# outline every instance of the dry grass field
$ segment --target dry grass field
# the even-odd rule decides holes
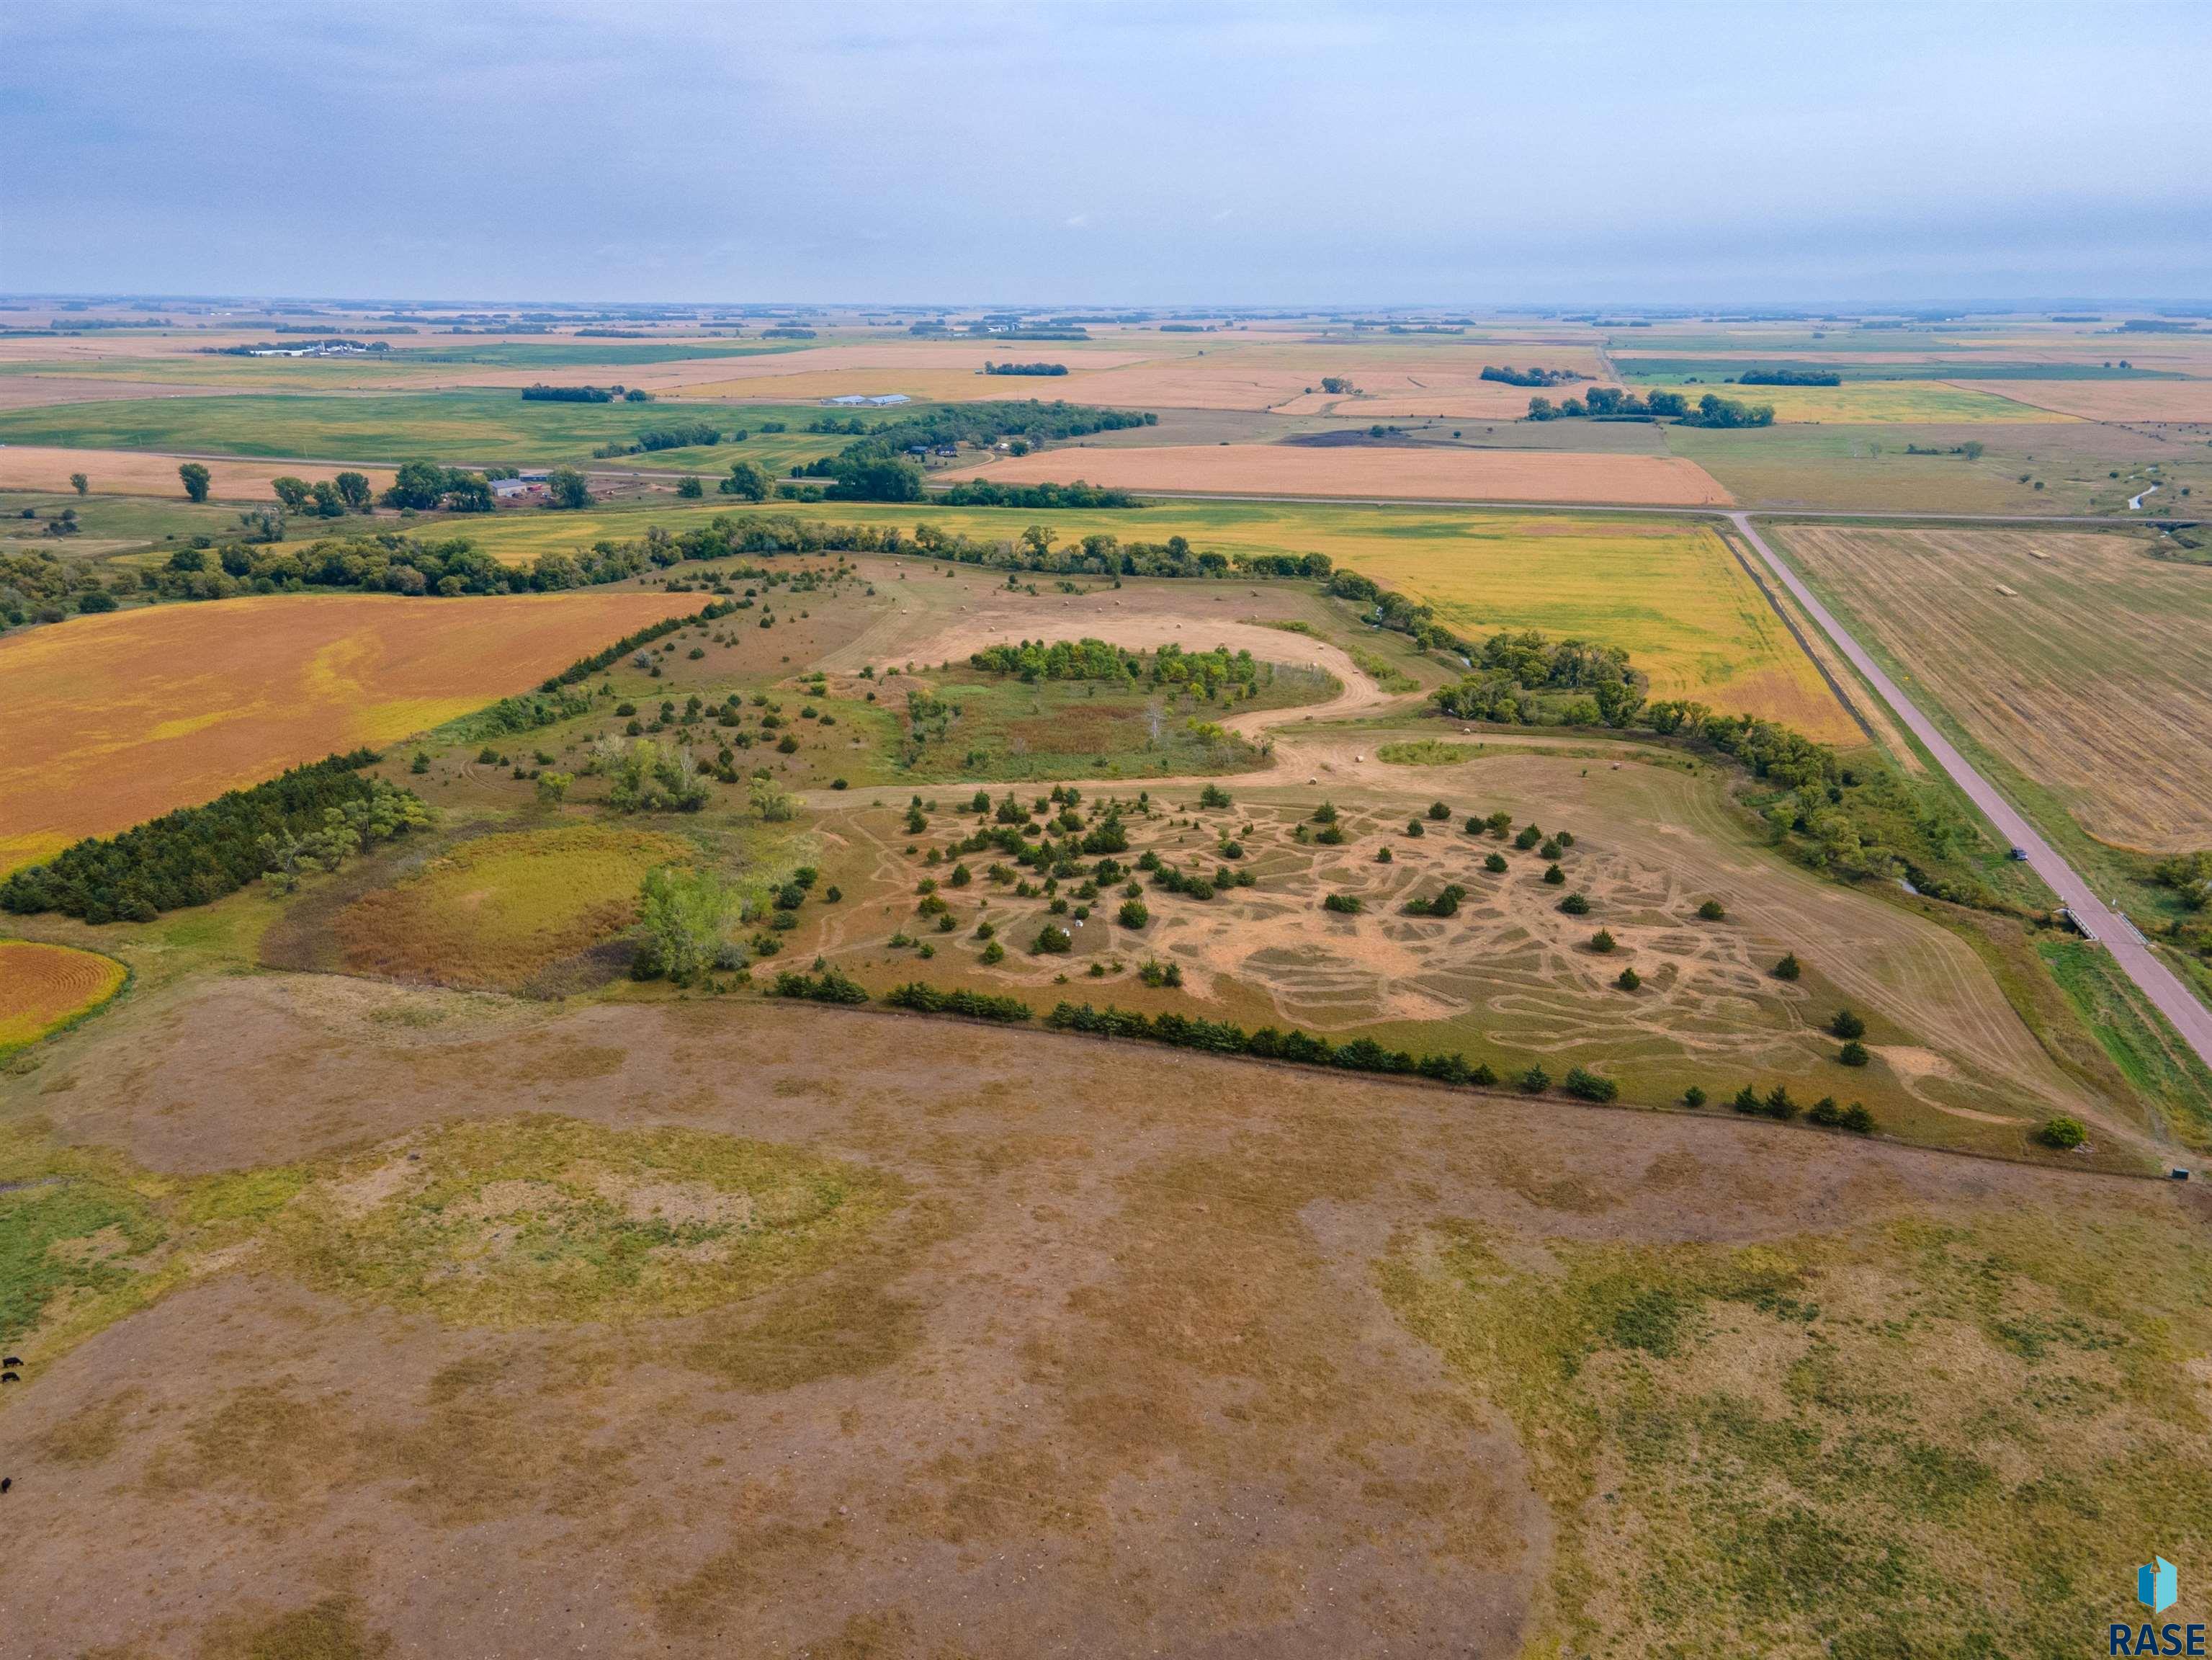
[[[345,595],[277,596],[128,611],[76,619],[0,641],[0,707],[9,710],[11,740],[0,752],[0,872],[33,861],[84,836],[106,834],[333,751],[392,741],[519,690],[643,624],[696,606],[688,597],[627,591],[452,600]]]
[[[112,958],[59,945],[19,939],[0,939],[0,1055],[35,1041],[112,997],[123,986],[127,972],[123,964]]]
[[[177,470],[186,457],[127,451],[0,445],[0,489],[42,491],[67,491],[72,473],[85,473],[92,492],[185,499],[186,495]],[[202,463],[210,471],[210,499],[240,501],[274,501],[271,477],[288,475],[313,482],[330,479],[346,468],[307,462],[241,460],[213,460]],[[393,475],[389,468],[361,466],[376,489],[391,484]]]
[[[2183,380],[2017,380],[1978,383],[1963,379],[1953,384],[1970,392],[1987,392],[2073,418],[2111,422],[2200,423],[2212,421],[2212,378]]]
[[[1153,812],[1128,811],[1128,865],[1148,852],[1210,882],[1220,868],[1249,873],[1255,883],[1195,901],[1138,879],[1149,919],[1133,929],[1116,921],[1121,885],[1061,885],[1062,914],[988,877],[949,891],[956,928],[938,935],[916,911],[915,885],[957,861],[926,859],[975,824],[949,812],[915,836],[890,812],[832,812],[823,824],[866,857],[839,875],[853,901],[795,941],[879,989],[915,976],[1023,995],[1041,1008],[1062,997],[1380,1040],[1420,1052],[1457,1050],[1510,1078],[1540,1060],[1556,1078],[1582,1064],[1620,1080],[1628,1100],[1662,1104],[1695,1083],[1720,1100],[1747,1083],[1785,1083],[1802,1101],[1863,1099],[1890,1130],[1923,1140],[2012,1152],[2050,1112],[2098,1110],[2057,1070],[1967,944],[1933,923],[1796,870],[1760,851],[1729,821],[1717,781],[1656,751],[1616,768],[1598,751],[1549,755],[1509,740],[1455,745],[1457,764],[1378,767],[1373,742],[1292,724],[1276,727],[1277,774],[1231,782],[1233,806],[1200,809],[1194,789],[1155,787]],[[1501,811],[1575,838],[1559,855],[1564,882],[1546,881],[1546,857],[1462,829],[1465,818]],[[1840,1006],[1866,1018],[1876,1061],[1862,1071],[1838,1067],[1825,1025]],[[1454,916],[1407,916],[1406,901],[1437,895],[1449,882],[1466,891]],[[1338,808],[1340,844],[1315,842],[1312,814],[1324,799]],[[1139,970],[1150,960],[1179,966],[1181,989],[1146,988]],[[1072,933],[1067,954],[1036,954],[1029,946],[1048,921]],[[1767,970],[1792,950],[1808,965],[1807,978],[1784,984]],[[936,944],[927,965],[889,940],[904,932]],[[1719,897],[1729,915],[1717,925],[1698,919],[1698,905]],[[1357,897],[1358,915],[1326,911],[1328,895]],[[1131,787],[1103,783],[1092,794],[1132,800]],[[1626,966],[1643,979],[1632,993],[1613,984]],[[1602,954],[1588,945],[1601,927],[1616,943]],[[1584,897],[1584,915],[1559,910],[1569,893]],[[1428,804],[1442,800],[1451,816],[1427,820]],[[966,856],[981,873],[995,854]]]
[[[1212,446],[1051,449],[950,472],[948,477],[984,477],[1006,483],[1086,481],[1100,487],[1268,496],[1429,498],[1697,506],[1731,505],[1733,499],[1702,467],[1682,459],[1648,455],[1382,447],[1320,447],[1289,445],[1223,444]]]
[[[135,1003],[0,1088],[12,1123],[33,1107],[57,1140],[12,1133],[4,1173],[64,1182],[0,1197],[57,1265],[6,1329],[27,1376],[0,1410],[0,1461],[37,1520],[0,1559],[12,1640],[29,1654],[91,1650],[354,1657],[420,1651],[996,1656],[1046,1652],[1322,1655],[1698,1652],[1712,1632],[1784,1660],[1928,1645],[1968,1620],[2001,1652],[2033,1652],[2100,1621],[2143,1536],[2204,1537],[2212,1458],[2200,1402],[2212,1284],[2202,1198],[2185,1191],[1975,1162],[1768,1124],[1606,1113],[966,1025],[752,1001],[535,1007],[324,976],[213,976]]]
[[[636,918],[639,884],[655,866],[693,862],[697,850],[677,836],[581,824],[495,836],[463,843],[398,885],[366,895],[339,912],[331,923],[345,971],[459,987],[520,990],[558,964],[623,932]]]
[[[2031,781],[2054,791],[2085,830],[2110,842],[2160,852],[2199,848],[2212,841],[2212,569],[2149,559],[2142,539],[2120,534],[1997,529],[1900,531],[1791,526],[1773,532],[1814,582],[1841,602],[1854,629],[1867,632],[1978,740]]]

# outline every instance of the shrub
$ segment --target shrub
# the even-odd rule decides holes
[[[1502,854],[1493,852],[1486,855],[1484,864],[1485,871],[1493,874],[1504,873],[1510,867],[1508,862]]]
[[[1149,922],[1149,910],[1142,900],[1132,898],[1124,901],[1117,914],[1117,920],[1121,926],[1133,930],[1142,929]]]
[[[1364,909],[1364,903],[1358,896],[1345,893],[1333,893],[1327,896],[1322,902],[1324,909],[1332,912],[1346,915],[1358,915]]]
[[[1571,1068],[1563,1081],[1563,1087],[1569,1095],[1588,1101],[1607,1103],[1615,1100],[1620,1093],[1616,1081],[1596,1074],[1579,1066]]]
[[[1006,953],[1003,945],[994,939],[987,944],[980,955],[980,961],[986,965],[994,965],[1004,959]]]
[[[1031,1007],[1017,997],[961,990],[944,991],[920,982],[913,982],[886,993],[882,1000],[888,1005],[931,1013],[949,1013],[975,1018],[1009,1023],[1026,1022],[1033,1016]]]
[[[1139,978],[1147,987],[1178,988],[1183,985],[1183,976],[1179,964],[1173,962],[1162,963],[1155,959],[1148,959],[1139,969]]]
[[[1545,884],[1551,885],[1563,885],[1565,880],[1563,870],[1558,864],[1554,863],[1547,867],[1542,879]]]
[[[1578,891],[1567,896],[1559,903],[1558,909],[1564,914],[1577,916],[1587,915],[1590,909],[1589,902],[1585,895]]]
[[[1541,1093],[1550,1087],[1551,1080],[1540,1064],[1534,1064],[1516,1079],[1517,1086],[1522,1092],[1533,1095]]]
[[[1447,805],[1441,801],[1432,802],[1427,812],[1427,816],[1430,820],[1438,822],[1447,822],[1450,816],[1450,811]]]
[[[1311,822],[1326,825],[1334,824],[1339,818],[1338,811],[1329,800],[1324,800],[1311,816]]]
[[[1537,846],[1543,838],[1540,829],[1532,823],[1522,830],[1513,839],[1516,848],[1526,851]]]
[[[1207,783],[1200,793],[1200,804],[1204,808],[1226,808],[1232,805],[1233,799],[1229,792],[1214,783]]]
[[[1068,954],[1072,950],[1072,937],[1066,930],[1053,924],[1046,924],[1039,931],[1030,945],[1031,954]]]
[[[1760,1104],[1760,1110],[1767,1116],[1785,1122],[1794,1118],[1799,1111],[1798,1105],[1789,1094],[1786,1086],[1778,1084],[1768,1093]]]
[[[1616,949],[1617,943],[1607,929],[1601,927],[1590,938],[1589,946],[1591,950],[1599,954],[1609,954]]]
[[[1820,1126],[1832,1128],[1839,1127],[1842,1120],[1842,1110],[1832,1096],[1824,1096],[1806,1111],[1808,1122]]]
[[[1642,982],[1640,976],[1632,967],[1625,967],[1614,982],[1618,988],[1628,992],[1633,992],[1638,989]]]
[[[1802,965],[1794,953],[1787,953],[1773,966],[1772,974],[1777,979],[1787,982],[1796,982],[1802,976]]]
[[[1747,1085],[1740,1090],[1731,1103],[1733,1109],[1739,1113],[1755,1115],[1762,1111],[1762,1104],[1759,1098],[1753,1087]]]
[[[1856,1038],[1843,1043],[1837,1058],[1843,1066],[1860,1068],[1867,1065],[1870,1058],[1869,1052],[1864,1044]]]
[[[1703,1108],[1708,1099],[1706,1092],[1701,1086],[1691,1085],[1684,1091],[1683,1103],[1687,1107],[1693,1110]]]
[[[2036,1139],[2044,1145],[2057,1150],[2069,1151],[2081,1147],[2087,1142],[2087,1129],[2081,1121],[2072,1116],[2061,1115],[2049,1118],[2037,1134]]]
[[[1332,821],[1313,836],[1317,844],[1330,846],[1342,845],[1346,839],[1340,826]]]
[[[1870,1113],[1862,1104],[1855,1102],[1845,1109],[1840,1121],[1840,1127],[1851,1133],[1862,1134],[1871,1134],[1875,1128],[1875,1120]]]
[[[1866,1029],[1864,1021],[1849,1008],[1838,1010],[1829,1024],[1829,1031],[1836,1037],[1845,1040],[1856,1040],[1864,1037]]]
[[[1726,915],[1723,906],[1717,900],[1708,899],[1699,906],[1697,915],[1703,920],[1710,921],[1717,921],[1724,919]]]
[[[1421,837],[1425,834],[1425,826],[1420,819],[1412,819],[1407,822],[1406,831],[1407,836],[1414,838]]]
[[[1539,856],[1547,860],[1556,861],[1563,855],[1563,845],[1556,836],[1543,842],[1538,848]]]
[[[827,968],[817,976],[811,976],[790,970],[778,974],[769,994],[773,996],[843,1005],[857,1005],[870,1000],[864,988],[834,968]]]

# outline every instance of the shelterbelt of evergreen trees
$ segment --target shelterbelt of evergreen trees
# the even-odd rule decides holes
[[[210,903],[253,882],[267,872],[307,861],[329,868],[367,845],[404,834],[427,821],[427,810],[417,796],[363,772],[381,757],[365,748],[292,769],[262,784],[228,793],[206,805],[179,810],[110,837],[81,841],[47,862],[15,873],[0,885],[0,909],[21,915],[56,910],[95,923],[151,921],[164,911]]]

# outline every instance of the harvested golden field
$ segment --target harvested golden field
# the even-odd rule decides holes
[[[1139,489],[1325,496],[1612,502],[1678,506],[1727,505],[1733,499],[1704,468],[1680,458],[1544,451],[1504,451],[1413,447],[1234,445],[1057,449],[1002,459],[945,475],[1010,483],[1086,481],[1095,485]]]
[[[1451,535],[1370,543],[1352,561],[1361,574],[1429,604],[1453,631],[1477,639],[1500,628],[1537,626],[1554,634],[1622,645],[1650,678],[1652,696],[1698,698],[1724,712],[1753,714],[1784,722],[1820,740],[1850,745],[1864,736],[1714,528],[1697,523],[1637,524],[1531,519],[1464,521]]]
[[[2087,830],[2109,842],[2160,852],[2201,847],[2212,841],[2212,569],[2148,558],[2143,541],[2123,534],[2034,530],[1882,530],[1790,526],[1771,532],[1848,617],[1847,625],[1898,661],[1970,733],[2033,783],[2050,790]]]
[[[94,493],[165,496],[182,500],[186,494],[177,471],[188,457],[127,451],[0,445],[0,489],[50,491],[70,490],[71,473],[84,472]],[[222,500],[274,501],[270,478],[287,475],[314,482],[333,478],[346,467],[303,462],[247,459],[202,461],[211,474],[210,497]],[[392,469],[364,465],[351,470],[362,471],[378,490],[390,485],[393,477]]]
[[[2182,380],[2081,380],[1984,381],[1962,380],[1951,383],[1967,391],[1989,392],[2048,411],[2079,418],[2100,421],[2212,422],[2212,379]]]
[[[59,945],[15,939],[0,939],[0,1054],[36,1040],[82,1012],[106,1000],[121,987],[127,974],[124,965],[112,958]]]
[[[432,600],[362,595],[276,596],[117,611],[21,632],[0,642],[0,708],[9,711],[9,741],[0,751],[0,873],[34,861],[85,836],[107,834],[336,751],[390,742],[520,690],[650,622],[696,607],[690,597],[634,592]]]
[[[612,938],[635,921],[640,883],[655,866],[690,861],[696,849],[678,837],[581,824],[493,836],[464,843],[397,886],[365,896],[339,913],[331,924],[346,971],[469,988],[519,989],[556,965]]]

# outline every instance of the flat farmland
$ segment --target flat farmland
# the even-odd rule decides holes
[[[983,478],[1008,483],[1087,481],[1095,485],[1143,489],[1347,497],[1451,498],[1566,502],[1607,502],[1675,506],[1728,505],[1733,498],[1702,467],[1678,457],[1526,450],[1502,451],[1425,447],[1322,447],[1256,444],[1200,446],[1055,448],[949,472],[945,477]]]
[[[67,448],[9,443],[0,444],[0,489],[57,492],[70,489],[71,473],[85,473],[94,493],[187,499],[179,472],[182,456],[126,450]],[[275,465],[216,459],[203,463],[210,472],[210,497],[231,501],[274,501],[271,477],[288,474],[313,482],[332,478],[343,467],[295,461]],[[365,464],[360,468],[379,489],[392,483],[392,471]]]
[[[336,751],[390,742],[519,690],[660,617],[697,608],[690,597],[625,591],[459,599],[351,595],[280,596],[147,608],[80,618],[0,640],[0,707],[9,710],[9,742],[0,751],[0,873],[34,861],[85,836],[107,834]]]
[[[2018,389],[2023,384],[2003,380],[1970,388],[1933,380],[1850,380],[1838,386],[1768,386],[1692,382],[1649,387],[1680,392],[1693,403],[1707,392],[1748,403],[1773,405],[1778,423],[1839,423],[1882,424],[2049,423],[2069,421],[2073,416],[2030,403]]]
[[[1972,735],[2030,781],[2051,791],[2085,830],[2104,841],[2156,852],[2198,848],[2212,842],[2212,570],[2148,558],[2142,540],[2116,534],[2027,530],[1892,531],[1796,526],[1770,531],[1822,589]]]
[[[2094,421],[2212,422],[2212,379],[2163,380],[2052,380],[1980,383],[1963,379],[1954,384],[1966,392],[2001,392],[2003,396],[2065,417]]]
[[[579,404],[523,400],[515,391],[481,390],[405,394],[234,396],[125,400],[0,410],[0,481],[16,488],[66,487],[66,466],[52,486],[15,483],[13,469],[35,465],[52,472],[55,461],[15,462],[15,457],[51,457],[65,452],[17,448],[25,444],[120,450],[197,451],[245,456],[315,456],[364,464],[424,459],[452,465],[588,463],[593,448],[676,423],[711,420],[726,432],[777,417],[795,427],[823,413],[812,405],[734,411],[677,410],[665,404]],[[807,457],[833,451],[844,439],[803,434]],[[266,496],[265,477],[272,471],[318,477],[306,464],[252,470]],[[172,460],[166,465],[168,492],[180,494]],[[102,465],[118,474],[122,464],[88,466],[99,489]],[[623,465],[651,463],[653,456],[623,457]],[[214,463],[220,492],[226,463]],[[150,494],[160,480],[147,474]]]

